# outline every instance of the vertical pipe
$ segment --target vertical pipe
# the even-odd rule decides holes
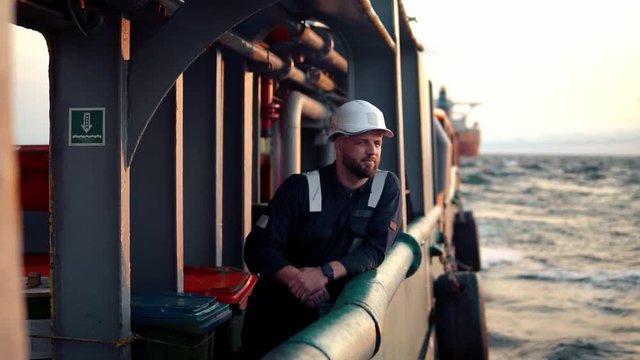
[[[18,215],[18,191],[15,156],[12,144],[12,138],[10,88],[10,58],[9,21],[13,15],[11,10],[15,3],[11,1],[1,1],[0,6],[0,198],[3,199],[2,211],[0,211],[0,232],[3,238],[0,242],[0,273],[2,277],[0,284],[0,312],[2,320],[0,324],[0,347],[3,357],[10,359],[25,359],[27,345],[24,332],[24,326],[25,312],[23,302],[22,287],[19,280],[20,266],[19,254],[21,245],[20,222]]]
[[[282,142],[283,140],[282,131],[280,130],[281,126],[275,126],[274,131],[273,138],[271,144],[271,151],[272,173],[272,185],[271,194],[274,194],[276,189],[278,188],[284,179],[281,178],[282,172]]]
[[[285,108],[284,118],[280,123],[282,137],[282,152],[285,157],[281,165],[281,179],[283,180],[290,175],[300,173],[301,169],[301,131],[302,115],[314,120],[321,121],[327,119],[330,115],[329,110],[321,103],[297,91],[293,91],[289,96]]]

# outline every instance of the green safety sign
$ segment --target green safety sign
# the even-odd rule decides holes
[[[69,146],[105,146],[105,108],[69,108]]]

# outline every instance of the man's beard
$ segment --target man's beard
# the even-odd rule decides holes
[[[374,161],[373,162],[372,166],[368,166],[363,163],[355,158],[351,157],[347,154],[344,154],[344,164],[347,169],[355,175],[360,178],[368,178],[374,175],[377,169],[377,161],[375,161],[375,158],[368,158]]]

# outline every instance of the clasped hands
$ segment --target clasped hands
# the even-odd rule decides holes
[[[287,284],[290,293],[303,303],[312,308],[317,308],[322,302],[330,301],[330,296],[325,286],[328,284],[328,278],[323,273],[320,267],[316,267],[310,268],[306,267],[299,269],[298,273]]]

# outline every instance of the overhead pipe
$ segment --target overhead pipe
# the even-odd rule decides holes
[[[165,15],[170,16],[174,13],[183,5],[184,5],[184,0],[159,0],[160,5],[165,9]]]
[[[319,121],[325,121],[330,118],[331,113],[329,109],[323,104],[297,91],[293,91],[288,97],[285,106],[283,118],[280,122],[281,148],[282,162],[280,165],[280,174],[278,184],[292,174],[300,173],[301,169],[301,138],[302,118],[303,114],[306,118]]]
[[[371,23],[376,29],[380,37],[387,45],[391,50],[395,52],[397,47],[392,37],[387,30],[375,11],[372,5],[370,0],[358,0],[359,3],[363,11],[368,17]]]
[[[235,34],[230,32],[226,32],[219,38],[219,42],[223,45],[258,63],[268,64],[270,72],[277,77],[283,79],[289,79],[311,90],[320,89],[326,91],[332,91],[335,87],[335,83],[326,76],[319,81],[314,82],[314,76],[309,76],[299,69],[295,67],[291,59],[285,60],[272,52],[258,45],[246,40]]]
[[[336,85],[334,81],[325,73],[321,70],[317,68],[312,68],[307,71],[306,76],[307,76],[307,80],[316,86],[327,92],[331,92],[336,90]]]
[[[345,74],[348,72],[348,62],[343,56],[334,49],[334,43],[333,39],[329,33],[325,31],[319,33],[315,31],[309,26],[305,24],[296,22],[287,22],[287,26],[291,32],[295,34],[294,37],[296,42],[305,46],[314,52],[313,56],[328,63],[334,68]]]
[[[402,22],[408,33],[410,38],[412,39],[414,45],[419,52],[424,52],[424,47],[417,38],[414,33],[410,23],[412,21],[416,21],[415,18],[410,18],[407,13],[404,4],[403,0],[398,0],[399,18]]]

